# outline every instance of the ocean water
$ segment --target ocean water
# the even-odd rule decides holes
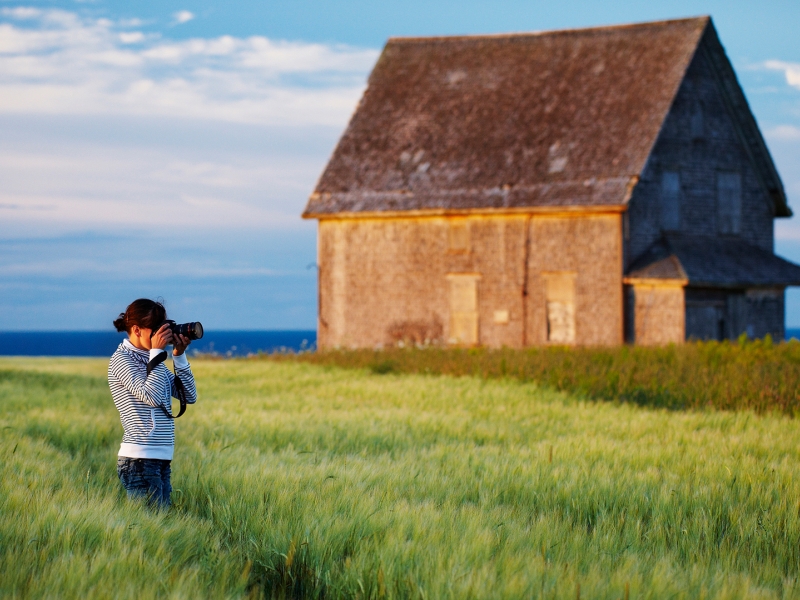
[[[103,356],[110,357],[126,335],[114,332],[82,332],[0,332],[0,355],[35,356]],[[311,350],[316,348],[316,330],[278,331],[206,331],[203,338],[192,343],[187,351],[191,355],[201,353],[219,356],[246,356],[262,352],[266,353]]]
[[[111,356],[125,335],[114,332],[0,332],[0,355],[39,356]],[[192,343],[188,351],[190,356],[200,353],[217,356],[247,356],[261,352],[266,353],[313,350],[316,348],[316,330],[298,330],[296,331],[208,331],[203,338]],[[800,340],[800,329],[786,329],[786,339],[794,338]]]

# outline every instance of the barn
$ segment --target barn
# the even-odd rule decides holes
[[[773,219],[791,217],[783,185],[710,17],[619,26],[525,34],[389,39],[369,79],[367,88],[308,202],[303,217],[318,220],[319,347],[377,347],[402,343],[500,346],[662,344],[694,339],[783,336],[785,287],[800,284],[800,268],[774,254]]]

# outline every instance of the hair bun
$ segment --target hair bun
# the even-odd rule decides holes
[[[120,313],[119,317],[112,322],[118,332],[126,332],[127,330],[126,324],[125,313]]]

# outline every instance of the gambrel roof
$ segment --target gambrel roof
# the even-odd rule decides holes
[[[423,213],[561,208],[616,208],[623,211],[648,158],[693,56],[701,48],[712,64],[746,150],[775,206],[775,216],[790,216],[780,179],[709,17],[611,27],[508,35],[389,39],[374,69],[361,101],[307,204],[305,218],[414,211]]]

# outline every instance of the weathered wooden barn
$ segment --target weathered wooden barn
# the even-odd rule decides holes
[[[693,338],[732,339],[740,335],[784,337],[784,288],[800,284],[800,268],[773,254],[773,218],[791,216],[782,183],[710,17],[623,26],[514,35],[390,39],[371,74],[366,91],[309,200],[303,217],[318,219],[319,313],[318,346],[371,347],[406,342],[520,347],[541,344],[613,345],[622,343],[661,344]]]

